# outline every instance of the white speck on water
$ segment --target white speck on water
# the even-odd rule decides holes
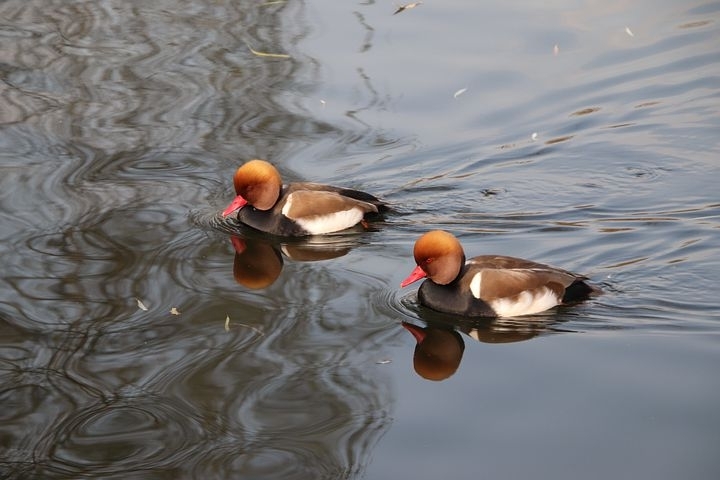
[[[458,90],[453,94],[454,98],[458,98],[461,95],[467,91],[467,88],[462,88]]]

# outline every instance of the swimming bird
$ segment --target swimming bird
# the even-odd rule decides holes
[[[446,231],[436,230],[425,233],[414,244],[414,258],[417,266],[400,285],[404,287],[418,280],[428,277],[420,286],[418,297],[420,303],[436,311],[470,317],[510,317],[539,313],[558,305],[576,302],[600,292],[599,288],[586,283],[587,278],[558,268],[514,257],[495,255],[476,256],[466,261],[464,250],[457,238]]]
[[[365,216],[381,213],[388,209],[386,204],[373,195],[357,190],[307,182],[291,183],[283,186],[280,174],[274,166],[267,161],[255,159],[247,162],[238,168],[234,174],[233,181],[237,196],[233,201],[222,213],[224,217],[236,212],[238,221],[257,230],[280,236],[300,236],[325,234],[344,230],[359,224],[364,224]]]

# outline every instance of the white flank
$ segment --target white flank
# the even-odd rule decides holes
[[[311,234],[325,234],[343,230],[352,227],[361,221],[364,215],[363,211],[357,208],[351,208],[351,209],[320,216],[294,219],[301,227]],[[283,208],[283,214],[289,203]]]
[[[286,202],[281,211],[281,213],[287,217],[292,205],[293,195],[294,194],[291,194],[287,197]]]
[[[478,272],[473,278],[470,284],[470,289],[474,297],[479,299],[481,296],[481,288],[482,276],[482,272]]]
[[[544,311],[555,306],[559,303],[556,294],[551,290],[547,288],[534,292],[530,291],[525,291],[518,295],[516,299],[505,298],[494,300],[488,303],[498,316],[505,317],[509,317],[534,314]]]

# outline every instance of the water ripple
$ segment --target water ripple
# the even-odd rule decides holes
[[[192,411],[175,401],[155,396],[141,399],[123,398],[110,402],[88,406],[81,411],[67,418],[53,433],[51,446],[47,454],[47,464],[44,469],[47,473],[79,474],[89,470],[97,474],[110,474],[140,472],[148,468],[169,467],[188,456],[188,447],[202,441],[205,435],[201,420]],[[175,419],[182,416],[186,421],[179,423]]]

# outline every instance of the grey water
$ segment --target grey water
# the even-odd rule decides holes
[[[379,479],[396,478],[708,479],[720,476],[720,188],[720,3],[709,1],[502,2],[430,1],[399,13],[395,2],[168,0],[4,0],[0,9],[0,478],[168,479],[187,478]],[[493,253],[525,257],[585,274],[605,292],[600,297],[532,317],[468,322],[436,314],[417,305],[416,286],[400,289],[399,282],[413,269],[412,244],[420,234],[438,227],[459,236],[469,255]],[[218,217],[233,195],[232,173],[251,157],[273,161],[287,181],[313,181],[361,189],[380,196],[395,208],[366,229],[305,242],[270,240]],[[429,367],[419,361],[411,328],[422,328],[439,360]]]

